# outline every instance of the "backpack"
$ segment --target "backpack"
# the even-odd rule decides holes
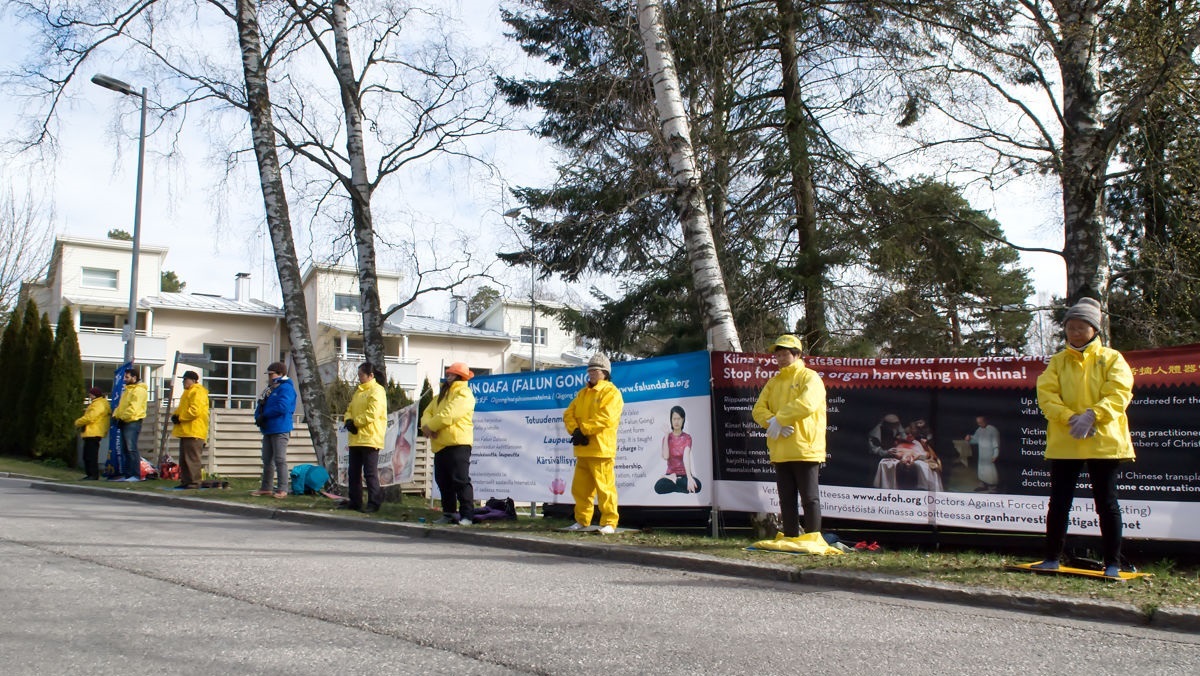
[[[323,490],[329,481],[330,477],[328,471],[323,467],[311,464],[302,464],[294,467],[290,473],[291,493],[295,495],[316,494]]]
[[[517,515],[514,502],[511,498],[500,499],[496,498],[489,498],[483,507],[476,508],[473,517],[473,521],[477,522],[495,520],[513,520],[517,519]]]

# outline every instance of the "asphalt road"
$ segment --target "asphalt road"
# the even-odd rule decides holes
[[[220,514],[28,488],[28,481],[0,478],[0,673],[7,674],[466,674],[887,674],[1200,674],[1200,635],[888,598],[781,583],[760,583],[723,577]]]

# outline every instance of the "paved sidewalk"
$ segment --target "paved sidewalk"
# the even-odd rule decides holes
[[[841,570],[801,570],[777,563],[732,560],[713,556],[633,546],[593,539],[570,541],[523,533],[495,532],[474,528],[449,528],[236,503],[177,494],[121,490],[100,485],[65,484],[28,477],[0,474],[29,480],[31,488],[57,492],[107,496],[111,498],[237,515],[411,537],[427,537],[468,544],[715,574],[750,579],[801,583],[829,588],[912,599],[1027,612],[1065,618],[1093,620],[1189,632],[1200,632],[1200,610],[1161,608],[1148,613],[1129,604],[1086,600],[1058,595],[977,588],[899,577]]]

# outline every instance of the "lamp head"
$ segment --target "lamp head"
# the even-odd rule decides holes
[[[101,74],[96,74],[90,79],[93,83],[105,88],[124,94],[134,96],[141,96],[140,92],[136,91],[131,85],[120,80]]]

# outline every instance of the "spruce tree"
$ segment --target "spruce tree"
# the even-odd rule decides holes
[[[0,389],[0,453],[13,454],[15,445],[13,442],[16,424],[19,419],[17,412],[21,390],[21,381],[17,375],[25,361],[27,351],[23,349],[22,334],[22,313],[15,309],[11,314],[0,341],[0,371],[11,378],[9,385]]]
[[[15,343],[13,370],[9,375],[12,389],[7,407],[11,416],[2,441],[5,445],[5,454],[24,456],[29,453],[30,427],[28,423],[31,412],[26,406],[28,392],[36,380],[31,365],[38,345],[40,324],[38,307],[34,300],[30,299],[26,303],[21,321],[19,336]]]
[[[22,419],[20,426],[20,439],[24,453],[31,457],[41,457],[35,446],[40,420],[44,413],[41,407],[41,402],[54,352],[54,333],[47,314],[42,314],[39,319],[31,323],[38,328],[32,343],[31,356],[23,390],[21,407]]]
[[[76,433],[73,423],[80,413],[84,390],[81,361],[77,337],[71,311],[68,307],[63,307],[59,314],[50,362],[46,370],[38,408],[37,433],[33,446],[35,456],[60,459],[69,466],[76,465]]]
[[[423,416],[426,409],[432,401],[434,396],[434,392],[427,376],[423,381],[418,401],[418,419]]]

